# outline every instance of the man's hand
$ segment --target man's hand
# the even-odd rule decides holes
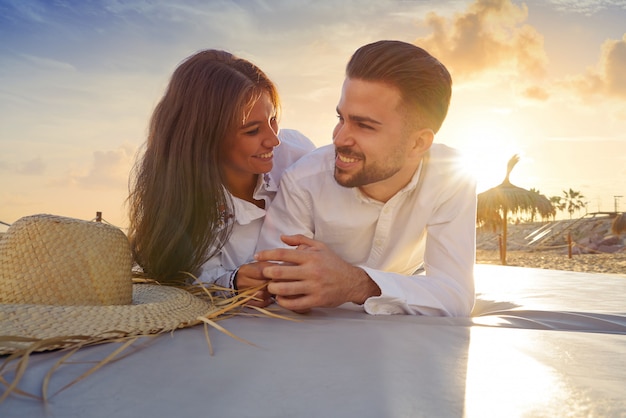
[[[260,262],[275,261],[285,264],[264,263],[263,274],[264,278],[271,279],[268,285],[269,293],[276,295],[275,299],[283,307],[298,312],[303,312],[315,307],[335,307],[347,302],[362,304],[368,297],[380,295],[380,289],[370,278],[365,271],[346,262],[320,242],[314,240],[301,235],[281,236],[282,241],[296,249],[277,249],[262,251],[255,255],[255,259]]]
[[[257,263],[252,263],[241,265],[235,278],[236,286],[238,290],[244,290],[248,288],[256,287],[268,282],[268,280],[263,275],[263,269],[273,263],[259,262]],[[253,297],[255,298],[246,303],[251,306],[264,307],[272,303],[272,298],[266,286],[263,289],[258,291]]]

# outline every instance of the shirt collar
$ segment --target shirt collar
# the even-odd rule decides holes
[[[275,179],[271,172],[268,172],[258,176],[257,186],[255,187],[254,198],[257,199],[263,198],[266,196],[266,192],[277,192],[278,188],[278,183]]]
[[[242,225],[248,224],[255,220],[265,216],[265,210],[258,207],[252,203],[233,196],[224,186],[224,191],[230,196],[232,204],[230,210],[234,215],[228,217],[227,222],[236,222]],[[254,199],[259,200],[264,200],[266,209],[269,205],[273,197],[278,189],[278,185],[271,173],[265,173],[258,176],[258,180],[253,195]]]

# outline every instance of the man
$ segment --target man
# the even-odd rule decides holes
[[[357,50],[348,63],[340,100],[337,107],[338,123],[333,132],[333,145],[322,147],[307,155],[284,173],[277,196],[268,211],[257,248],[256,260],[279,262],[263,268],[269,291],[281,306],[299,312],[316,307],[335,307],[347,302],[362,304],[369,314],[413,314],[439,316],[469,316],[474,302],[474,285],[476,188],[474,181],[460,169],[458,152],[432,141],[446,116],[451,96],[451,78],[445,67],[424,50],[411,44],[397,41],[381,41],[364,46]]]

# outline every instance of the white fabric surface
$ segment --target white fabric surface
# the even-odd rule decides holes
[[[211,329],[210,333],[216,355],[210,357],[202,327],[181,330],[136,344],[137,352],[107,366],[52,398],[47,405],[13,394],[0,405],[1,418],[26,417],[190,417],[615,417],[626,416],[626,276],[589,274],[481,265],[476,266],[477,316],[470,318],[407,316],[370,316],[355,304],[335,309],[316,309],[296,322],[269,318],[237,317],[219,322],[230,331],[256,345],[247,345]],[[60,352],[33,355],[21,388],[36,393],[46,372],[60,356]],[[50,380],[52,394],[91,365],[74,364],[61,367]],[[113,344],[81,350],[72,360],[99,360],[115,348]],[[600,315],[605,319],[598,322],[587,319]]]
[[[362,267],[381,289],[381,296],[369,298],[365,303],[366,312],[373,314],[410,313],[424,315],[468,316],[474,301],[473,265],[474,261],[476,196],[474,180],[459,166],[459,154],[453,149],[441,144],[433,144],[411,182],[385,203],[368,198],[356,188],[343,188],[334,179],[334,145],[325,146],[304,157],[286,171],[281,181],[280,189],[267,213],[258,244],[259,250],[286,246],[280,240],[280,234],[301,234],[322,242],[349,263]],[[415,274],[423,266],[425,274]]]

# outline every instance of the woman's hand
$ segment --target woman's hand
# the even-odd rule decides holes
[[[265,287],[255,293],[254,298],[246,303],[251,306],[262,307],[270,305],[273,301],[272,296],[267,289],[267,284],[268,280],[263,275],[263,269],[273,264],[269,262],[254,262],[240,266],[235,278],[235,282],[236,288],[240,291],[260,286],[265,284]]]

